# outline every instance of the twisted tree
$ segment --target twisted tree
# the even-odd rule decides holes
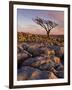
[[[45,29],[47,33],[47,37],[49,38],[50,31],[58,25],[59,24],[57,24],[54,22],[50,20],[46,20],[39,17],[35,17],[37,18],[33,19],[34,22],[39,25]]]

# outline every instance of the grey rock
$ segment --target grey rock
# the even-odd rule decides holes
[[[38,56],[42,53],[41,52],[39,48],[28,48],[28,50],[27,51],[32,54],[33,57]]]
[[[61,47],[57,45],[51,45],[49,46],[48,47],[48,48],[54,50],[55,51],[55,55],[59,57],[63,57],[62,56],[64,53],[64,47]]]
[[[24,43],[21,45],[24,50],[27,50],[29,47],[30,46],[26,43]]]
[[[18,52],[17,57],[18,62],[20,60],[24,60],[30,57],[32,57],[32,55],[26,51],[21,52],[23,53],[19,53]]]
[[[56,74],[57,77],[60,78],[64,78],[64,71],[58,71]]]
[[[34,67],[38,67],[43,64],[48,62],[48,57],[44,56],[46,57],[42,56],[40,56],[36,57],[30,58],[24,61],[23,64],[24,65],[26,65]]]
[[[23,48],[20,46],[18,46],[17,49],[17,53],[19,53],[23,52]]]
[[[24,66],[18,70],[18,80],[22,79],[20,80],[24,79],[23,80],[25,79],[26,80],[30,79],[28,80],[33,80],[44,79],[48,79],[49,77],[49,72],[39,70],[39,69],[28,66]]]
[[[50,79],[57,79],[57,76],[52,72],[50,72],[49,80]]]
[[[40,67],[39,68],[43,70],[47,70],[50,71],[54,66],[55,68],[55,63],[52,61],[46,64],[40,65]]]
[[[64,67],[61,63],[59,64],[55,64],[55,67],[56,71],[64,71]]]
[[[42,54],[49,55],[55,55],[55,51],[51,49],[46,47],[42,47],[41,49],[40,47],[40,52],[41,50]]]

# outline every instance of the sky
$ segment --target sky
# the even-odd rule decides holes
[[[64,33],[64,12],[62,11],[48,10],[39,10],[35,9],[37,10],[33,9],[17,9],[17,31],[20,32],[30,33],[34,34],[38,34],[45,35],[46,33],[47,32],[43,29],[45,28],[43,28],[39,25],[34,22],[33,19],[35,19],[37,16],[42,18],[46,20],[51,20],[58,24],[58,26],[52,29],[50,33],[52,35],[63,35]]]

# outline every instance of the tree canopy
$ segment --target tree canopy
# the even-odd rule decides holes
[[[48,38],[49,36],[50,31],[58,25],[58,24],[50,20],[46,20],[42,18],[38,17],[34,18],[36,19],[33,19],[34,22],[42,27],[46,30],[47,34]]]

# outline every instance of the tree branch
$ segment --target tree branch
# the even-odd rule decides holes
[[[45,20],[41,18],[37,17],[38,18],[33,19],[33,21],[45,29],[47,33],[49,30],[49,32],[59,24],[56,24],[56,23],[49,20]]]

